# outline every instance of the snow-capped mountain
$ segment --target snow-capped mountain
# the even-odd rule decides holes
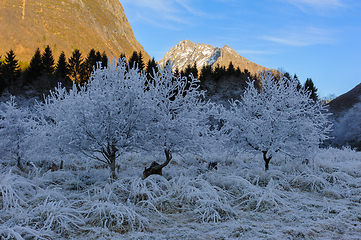
[[[241,70],[248,69],[252,74],[257,73],[260,71],[269,70],[269,69],[252,62],[238,54],[235,50],[226,45],[222,48],[216,47],[206,44],[193,43],[192,41],[187,40],[183,40],[174,47],[170,49],[158,63],[161,65],[166,63],[169,60],[174,61],[174,68],[181,70],[185,68],[189,65],[193,66],[194,63],[196,63],[198,69],[201,69],[204,65],[208,64],[214,67],[218,65],[223,66],[229,67],[228,66],[231,60],[235,68],[239,67]]]

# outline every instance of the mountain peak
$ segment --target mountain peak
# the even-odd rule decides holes
[[[174,61],[174,68],[178,68],[179,70],[183,70],[189,65],[193,66],[195,62],[199,70],[205,65],[209,65],[213,67],[217,65],[224,66],[228,67],[229,63],[231,60],[235,68],[239,67],[242,70],[246,69],[253,74],[258,74],[259,71],[269,70],[269,69],[252,62],[238,54],[237,52],[227,45],[222,48],[212,46],[204,43],[200,44],[198,43],[196,44],[189,40],[184,40],[179,42],[176,46],[170,49],[158,63],[161,65],[166,63],[169,60]]]

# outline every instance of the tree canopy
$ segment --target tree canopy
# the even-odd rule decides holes
[[[253,81],[247,83],[248,85],[240,101],[232,101],[230,110],[225,110],[226,121],[226,125],[224,129],[231,143],[240,144],[240,145],[262,153],[265,163],[265,169],[268,170],[270,161],[273,155],[277,152],[281,152],[296,157],[305,156],[316,148],[327,138],[330,131],[331,125],[328,119],[327,109],[319,103],[313,101],[310,97],[310,93],[301,88],[298,88],[298,81],[290,77],[283,77],[277,82],[270,71],[262,75],[262,91],[258,90]]]

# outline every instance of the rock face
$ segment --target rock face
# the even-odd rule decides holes
[[[118,58],[121,53],[131,55],[133,51],[142,51],[145,62],[150,58],[135,38],[133,31],[124,13],[124,9],[118,0],[40,0],[36,1],[30,0],[0,0],[0,55],[4,55],[10,48],[14,50],[18,58],[22,61],[29,61],[38,47],[42,50],[47,44],[51,47],[56,58],[63,50],[68,58],[72,51],[77,48],[86,56],[91,48],[101,52],[105,51],[109,58]]]
[[[174,68],[178,68],[180,70],[185,69],[189,65],[193,66],[194,63],[196,63],[198,69],[201,69],[203,65],[208,64],[213,67],[217,66],[217,64],[228,67],[230,60],[236,69],[238,67],[242,70],[246,69],[253,74],[256,74],[260,71],[271,70],[250,61],[240,55],[235,51],[231,48],[226,45],[222,48],[214,47],[210,45],[204,44],[194,43],[188,40],[184,40],[168,51],[164,56],[158,63],[161,64],[165,64],[169,59],[174,61]]]

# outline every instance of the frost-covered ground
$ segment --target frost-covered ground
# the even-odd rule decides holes
[[[7,166],[4,162],[0,166],[0,236],[4,239],[244,239],[361,239],[361,153],[346,149],[320,149],[308,165],[279,155],[271,160],[270,171],[264,172],[262,156],[245,153],[233,158],[225,154],[209,155],[205,159],[175,156],[171,163],[163,169],[164,177],[153,175],[144,180],[141,177],[143,169],[156,159],[145,154],[129,154],[118,160],[120,166],[117,173],[119,180],[112,182],[108,179],[110,171],[94,163],[84,164],[81,158],[68,156],[64,156],[64,170],[52,171],[37,167],[28,166],[29,174],[18,172],[15,167]],[[218,170],[207,170],[208,161],[218,161]]]

